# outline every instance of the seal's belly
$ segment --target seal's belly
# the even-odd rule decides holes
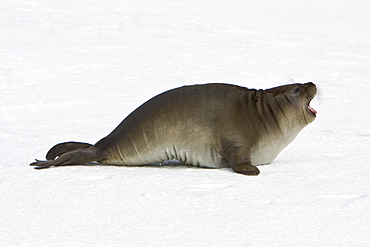
[[[167,161],[176,160],[184,164],[201,167],[210,168],[216,168],[229,167],[229,163],[224,159],[223,159],[218,151],[210,145],[203,144],[203,145],[191,147],[183,147],[180,145],[176,145],[157,147],[150,150],[141,150],[137,149],[129,155],[123,150],[118,151],[119,156],[113,156],[108,159],[99,161],[99,162],[104,164],[127,165],[129,166],[146,165],[161,163]]]

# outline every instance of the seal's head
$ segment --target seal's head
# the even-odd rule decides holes
[[[317,89],[314,83],[311,82],[303,84],[291,84],[273,88],[266,90],[270,93],[272,93],[276,101],[279,105],[284,106],[284,111],[285,113],[289,112],[289,116],[295,116],[296,120],[304,126],[314,121],[317,113],[310,105],[311,100],[314,98],[317,92]]]

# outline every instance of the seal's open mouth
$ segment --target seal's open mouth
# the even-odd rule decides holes
[[[307,94],[308,92],[307,98],[308,96],[308,101],[307,108],[308,112],[315,116],[316,116],[317,112],[315,109],[310,106],[311,101],[315,96],[317,92],[317,88],[316,88],[315,84],[311,83],[307,83],[308,87],[308,91]]]
[[[316,113],[318,112],[309,105],[307,106],[309,111],[314,115],[318,114]]]

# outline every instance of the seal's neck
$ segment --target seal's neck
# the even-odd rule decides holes
[[[293,114],[287,103],[283,103],[276,100],[272,94],[265,90],[256,90],[256,107],[261,119],[261,123],[266,130],[266,131],[270,136],[274,136],[279,135],[288,141],[294,139],[295,137],[306,125],[302,125],[302,121],[299,120],[300,116]]]

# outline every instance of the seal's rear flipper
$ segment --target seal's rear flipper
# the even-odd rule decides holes
[[[57,159],[53,160],[48,160],[44,161],[36,160],[37,161],[30,164],[32,166],[36,166],[35,169],[41,169],[48,168],[52,166],[74,165],[79,165],[99,160],[99,155],[97,151],[97,148],[91,145],[90,147],[86,148],[80,148],[61,154]]]
[[[50,149],[46,155],[46,159],[49,160],[53,160],[57,157],[62,155],[63,154],[76,149],[83,148],[87,148],[92,146],[91,144],[79,142],[63,142],[65,143],[61,143],[57,144]]]

